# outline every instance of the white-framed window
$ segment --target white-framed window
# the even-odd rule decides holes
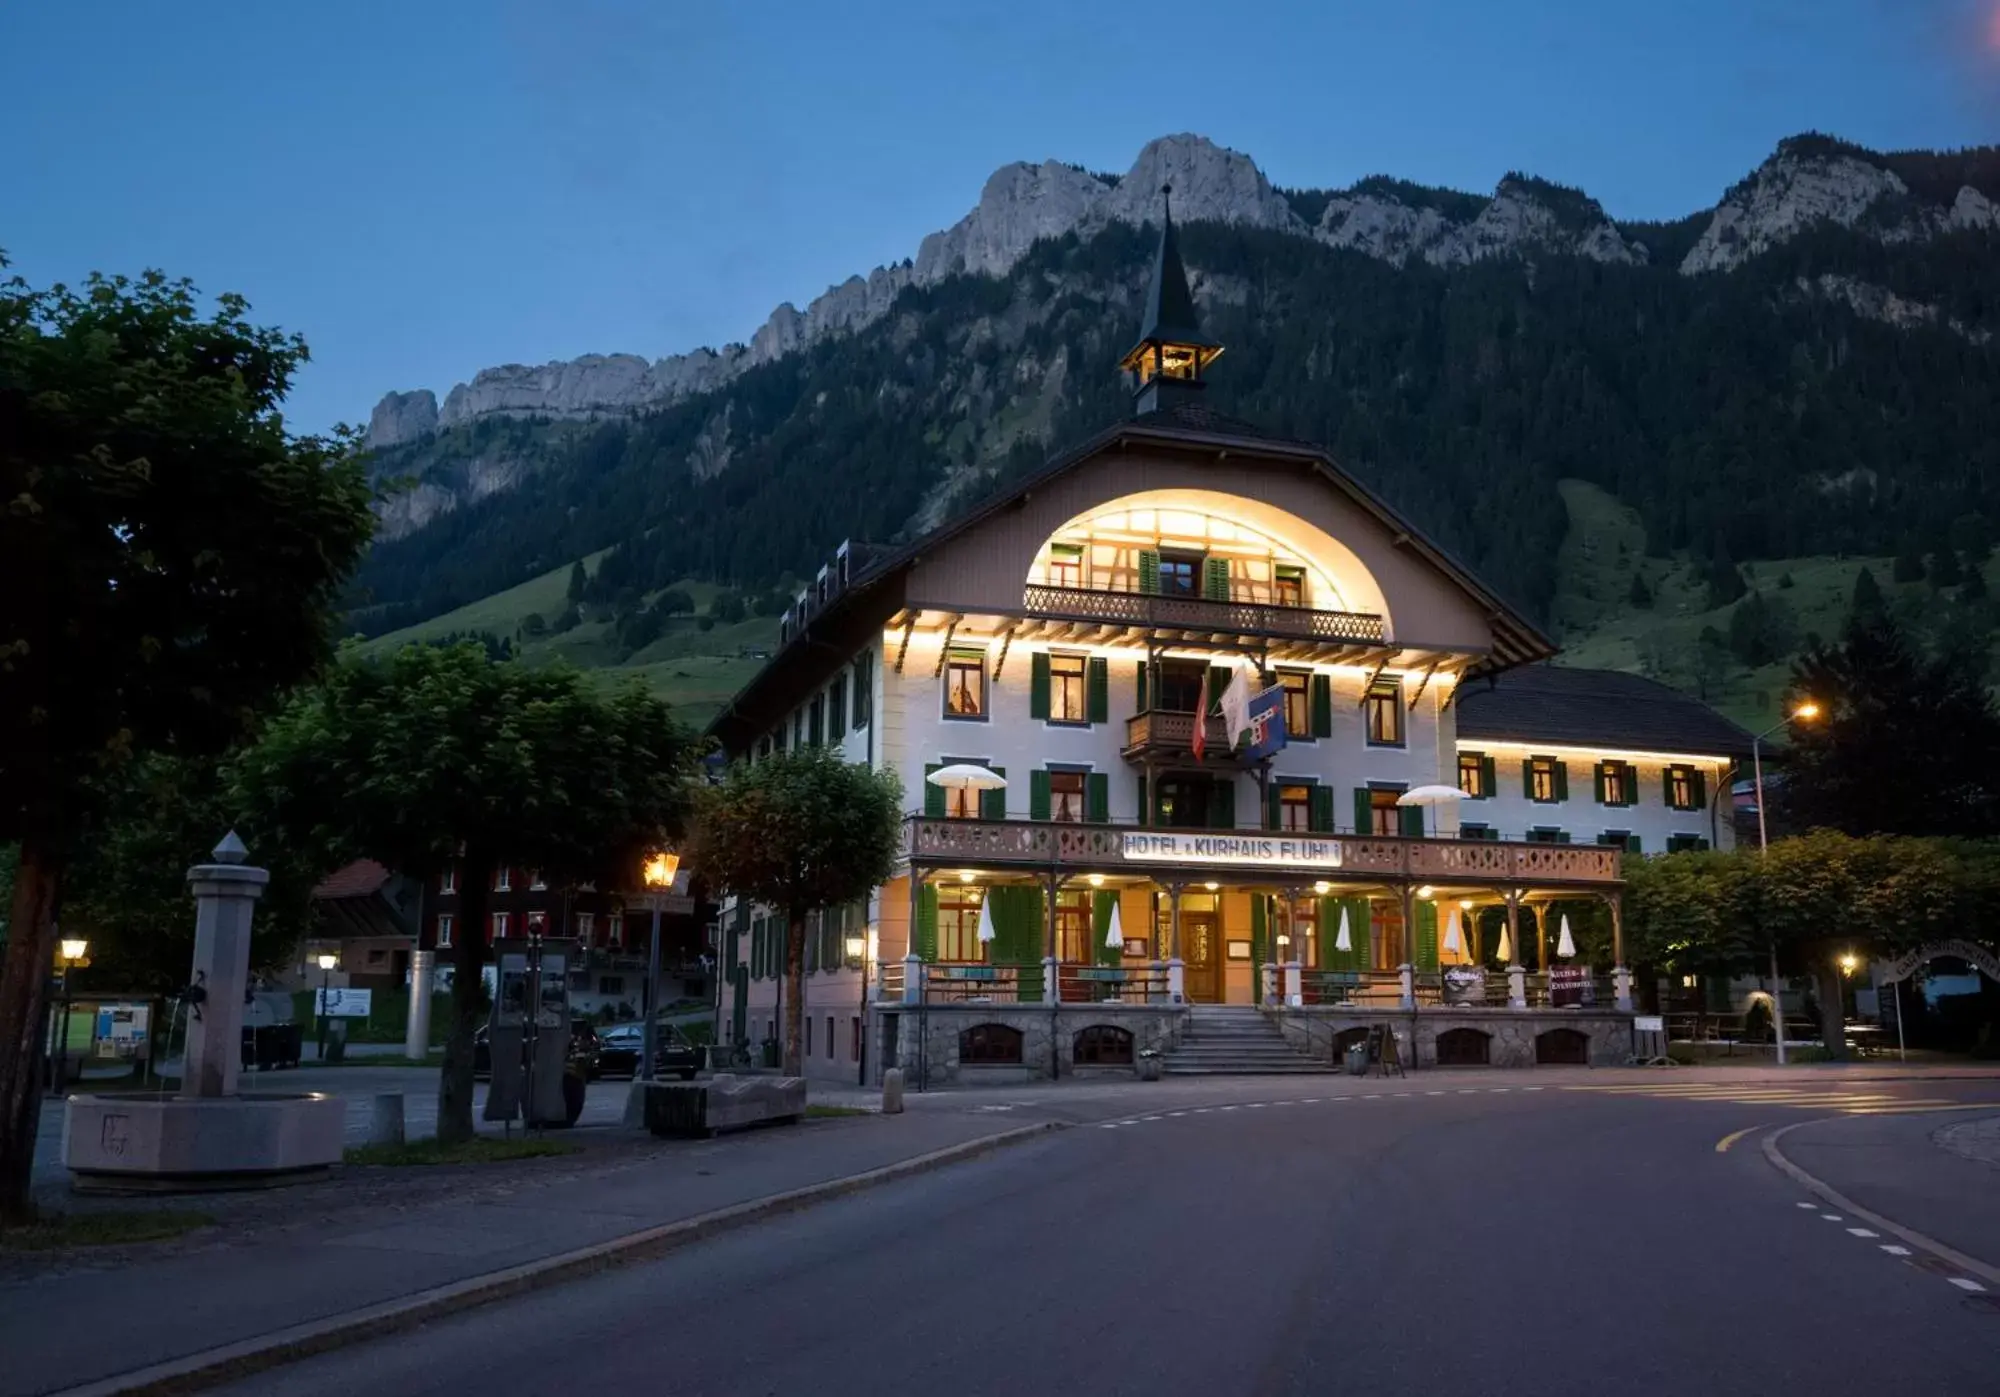
[[[451,864],[440,874],[438,891],[442,895],[452,895],[458,892],[458,878],[456,864]]]
[[[511,913],[502,911],[490,914],[491,935],[493,939],[504,938],[508,936],[511,923]]]
[[[547,884],[541,870],[531,870],[529,888],[533,891],[539,891],[546,890]]]
[[[982,720],[988,716],[986,687],[985,654],[983,650],[953,648],[948,655],[944,673],[944,717],[962,720]]]
[[[582,912],[575,915],[577,938],[583,946],[590,947],[593,943],[595,914],[588,912]]]
[[[452,941],[455,917],[452,913],[438,914],[436,928],[437,932],[436,945],[438,949],[448,949],[453,945]]]
[[[511,891],[511,869],[504,864],[494,871],[491,890],[498,892],[506,892]]]
[[[1081,654],[1052,653],[1049,657],[1049,722],[1061,724],[1085,724],[1088,720],[1087,695],[1087,657]]]
[[[624,918],[622,913],[610,913],[608,919],[607,941],[613,947],[622,947],[624,943]]]

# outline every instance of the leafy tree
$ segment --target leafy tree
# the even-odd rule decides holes
[[[1750,593],[1731,613],[1727,642],[1732,653],[1746,666],[1756,667],[1771,663],[1790,652],[1797,639],[1793,615],[1790,606],[1781,599],[1767,597],[1760,591]]]
[[[653,602],[653,608],[665,616],[694,613],[696,607],[692,596],[684,590],[676,588],[664,591],[657,595]]]
[[[1956,553],[1949,547],[1934,552],[1931,556],[1928,574],[1931,585],[1935,590],[1959,585],[1963,576]]]
[[[17,279],[0,286],[0,549],[10,587],[0,619],[0,843],[19,844],[0,1011],[0,1216],[24,1214],[39,1111],[43,1021],[57,905],[79,848],[120,770],[144,752],[216,753],[244,734],[256,711],[324,663],[332,605],[373,530],[366,473],[349,437],[291,437],[278,409],[306,352],[300,339],[248,323],[243,299],[224,295],[204,318],[192,285],[150,272],[137,280],[92,277],[81,290],[33,290]]]
[[[862,899],[889,879],[900,844],[902,791],[898,778],[890,771],[849,764],[830,749],[809,747],[734,766],[720,784],[700,791],[689,860],[712,885],[740,898],[781,910],[785,918],[784,983],[784,1070],[793,1076],[802,1073],[802,989],[806,924],[809,914]]]
[[[1850,600],[1850,615],[1861,620],[1879,619],[1885,612],[1885,602],[1883,594],[1870,569],[1864,566],[1858,572]]]
[[[1899,583],[1908,583],[1923,580],[1926,574],[1921,549],[1914,537],[1905,537],[1896,555],[1892,575],[1893,580]]]
[[[1706,572],[1708,608],[1714,609],[1727,605],[1742,597],[1747,589],[1742,573],[1730,556],[1726,543],[1718,539]]]
[[[1959,594],[1962,602],[1975,602],[1984,601],[1989,594],[1986,578],[1982,567],[1976,564],[1967,566]]]
[[[457,859],[460,903],[452,953],[458,990],[439,1088],[439,1137],[451,1141],[472,1135],[473,1035],[482,1022],[481,971],[487,957],[487,891],[500,867],[537,867],[553,882],[597,881],[611,888],[636,885],[644,852],[678,836],[688,805],[695,745],[659,701],[637,684],[604,698],[567,665],[536,668],[492,663],[477,645],[406,648],[383,663],[345,658],[321,685],[298,695],[239,764],[239,777],[252,810],[302,843],[350,857],[372,857],[406,874],[433,880]]]
[[[550,633],[556,635],[564,634],[580,625],[582,619],[578,606],[573,603],[565,607],[550,626]]]
[[[1649,609],[1655,600],[1653,594],[1646,584],[1643,572],[1634,571],[1628,593],[1628,603],[1636,609]]]
[[[566,592],[566,600],[573,605],[584,599],[589,584],[589,576],[581,559],[573,563],[568,578]]]
[[[1723,684],[1729,672],[1729,654],[1728,643],[1722,633],[1713,626],[1704,626],[1697,638],[1692,679],[1697,696],[1708,702],[1720,697]]]
[[[548,633],[548,624],[540,613],[531,613],[523,616],[519,629],[521,636],[525,638],[540,638]]]
[[[1796,584],[1792,574],[1787,570],[1780,574],[1777,585],[1782,590],[1792,590]]]
[[[719,623],[732,624],[743,621],[747,614],[747,606],[742,593],[731,588],[716,593],[709,611]]]
[[[1984,836],[2000,832],[2000,723],[1980,675],[1962,654],[1946,652],[1928,660],[1914,651],[1902,631],[1885,619],[1855,619],[1837,645],[1810,651],[1794,664],[1788,707],[1806,698],[1820,705],[1817,721],[1793,725],[1787,775],[1774,801],[1795,828],[1826,827],[1858,836],[1874,833]]]

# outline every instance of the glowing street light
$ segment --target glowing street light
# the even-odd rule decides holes
[[[1795,722],[1811,722],[1819,717],[1821,710],[1817,702],[1808,698],[1797,704],[1787,718],[1753,737],[1754,790],[1757,809],[1760,859],[1768,853],[1768,839],[1761,757],[1761,743],[1763,739]],[[1772,988],[1772,1011],[1776,1060],[1780,1066],[1787,1062],[1776,946],[1774,939],[1770,948]]]
[[[660,970],[660,932],[661,898],[673,885],[680,869],[681,859],[677,851],[662,848],[647,855],[641,869],[643,883],[650,895],[651,913],[647,979],[643,991],[642,1061],[637,1080],[650,1082],[654,1079],[657,1042],[656,1005]]]

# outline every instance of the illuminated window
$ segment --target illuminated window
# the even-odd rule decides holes
[[[1081,655],[1051,654],[1049,658],[1050,691],[1049,698],[1049,718],[1051,722],[1081,724],[1087,722],[1086,677],[1087,659]]]
[[[1050,819],[1063,822],[1081,822],[1085,817],[1086,772],[1078,770],[1065,770],[1055,769],[1048,773],[1050,799]]]
[[[1376,835],[1395,835],[1401,832],[1401,808],[1397,803],[1401,791],[1394,789],[1372,788],[1369,792],[1370,810],[1370,827],[1367,832]]]
[[[1278,677],[1284,693],[1285,726],[1287,742],[1311,740],[1310,699],[1310,674],[1300,671],[1281,671]]]
[[[945,790],[946,817],[957,819],[976,819],[980,817],[980,791],[964,787],[950,787]]]
[[[1311,800],[1312,788],[1307,785],[1281,785],[1279,792],[1279,829],[1288,832],[1308,832],[1311,828]]]
[[[1606,761],[1597,765],[1598,798],[1600,803],[1611,806],[1623,806],[1633,803],[1634,793],[1633,771],[1624,762]]]
[[[1546,757],[1531,757],[1527,763],[1526,783],[1528,799],[1540,803],[1555,803],[1561,799],[1561,788],[1558,772],[1559,763],[1555,759]]]
[[[530,890],[539,891],[546,890],[547,885],[541,870],[533,870],[530,874]]]
[[[945,687],[945,717],[966,720],[982,719],[987,716],[986,696],[985,653],[980,650],[965,650],[953,649],[949,654],[944,675]]]
[[[1084,547],[1080,545],[1058,543],[1051,545],[1049,568],[1050,585],[1080,589],[1084,584]]]
[[[948,885],[940,886],[938,908],[938,953],[940,961],[947,963],[979,963],[985,961],[985,947],[976,936],[984,892],[976,886]]]
[[[1091,893],[1079,891],[1058,893],[1056,910],[1058,955],[1064,963],[1088,963],[1094,960],[1092,940],[1093,910]]]
[[[1486,770],[1486,760],[1483,754],[1472,752],[1460,753],[1458,760],[1458,787],[1466,797],[1478,799],[1491,797],[1493,793],[1488,786]]]
[[[1705,804],[1705,783],[1701,773],[1690,766],[1677,765],[1666,768],[1665,785],[1667,803],[1672,809],[1685,811],[1701,809]]]
[[[1400,681],[1379,679],[1369,690],[1363,702],[1367,744],[1380,746],[1400,746],[1404,744],[1402,689]]]
[[[1276,605],[1295,607],[1305,607],[1305,574],[1303,568],[1278,564],[1275,569],[1273,587],[1273,600]]]

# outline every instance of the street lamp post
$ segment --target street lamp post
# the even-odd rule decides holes
[[[1768,854],[1768,835],[1761,758],[1761,743],[1763,739],[1795,722],[1812,721],[1821,711],[1816,703],[1808,701],[1801,704],[1785,719],[1753,737],[1753,785],[1757,808],[1760,861]],[[1786,1065],[1787,1059],[1783,1021],[1782,990],[1779,974],[1776,943],[1773,937],[1769,948],[1772,985],[1772,1010],[1776,1059],[1778,1065]]]
[[[867,1014],[867,997],[869,970],[866,956],[867,941],[864,935],[847,935],[844,940],[845,957],[850,967],[861,970],[858,1001],[861,1026],[861,1037],[857,1052],[857,1085],[866,1086],[866,1045],[868,1033]],[[829,1044],[829,1054],[833,1047]]]
[[[678,872],[680,860],[678,852],[660,851],[648,856],[642,871],[651,907],[650,932],[647,979],[643,989],[642,1054],[640,1081],[654,1081],[657,1046],[656,1010],[657,989],[660,967],[660,933],[661,899],[672,885]]]
[[[328,990],[331,972],[338,964],[338,957],[330,953],[320,953],[316,958],[316,963],[322,971],[322,981],[316,1015],[316,1056],[321,1063],[325,1062],[325,1033]]]
[[[67,1046],[71,1000],[71,973],[75,967],[87,963],[88,941],[75,938],[65,938],[60,941],[58,953],[62,972],[60,979],[60,1025],[57,1035],[57,1050],[51,1079],[54,1093],[59,1096],[64,1085],[67,1062]]]

